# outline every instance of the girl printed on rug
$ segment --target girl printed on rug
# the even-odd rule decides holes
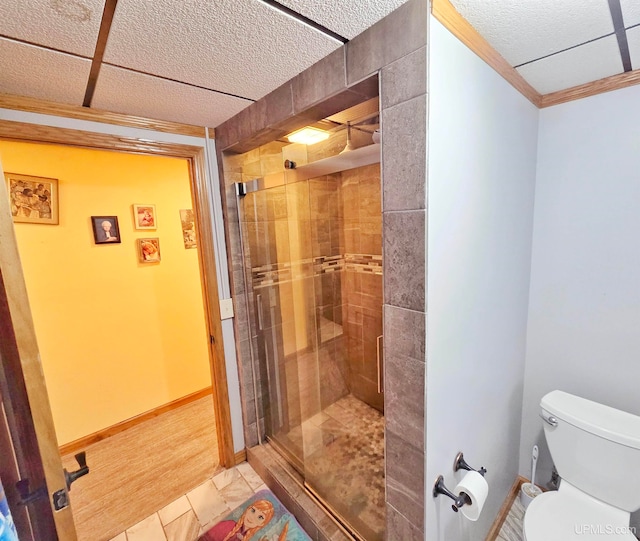
[[[306,541],[310,539],[301,529],[295,520],[280,503],[270,491],[266,490],[258,493],[219,522],[201,536],[198,541]],[[290,531],[290,523],[294,523]]]

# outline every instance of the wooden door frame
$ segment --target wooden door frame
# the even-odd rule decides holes
[[[12,121],[0,120],[0,138],[14,141],[65,145],[84,148],[180,158],[188,160],[193,202],[198,231],[198,255],[207,328],[210,338],[209,355],[220,464],[227,468],[235,465],[236,461],[234,451],[220,308],[214,242],[214,229],[210,203],[213,199],[211,184],[207,181],[206,138],[203,138],[203,146],[160,141],[148,138],[142,139],[131,137]]]

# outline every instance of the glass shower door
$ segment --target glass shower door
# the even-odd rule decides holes
[[[381,392],[382,278],[380,185],[379,165],[251,192],[241,199],[241,219],[249,300],[253,307],[252,336],[256,338],[255,367],[264,405],[266,438],[303,474],[306,486],[347,525],[368,541],[382,541],[384,528],[383,396]]]

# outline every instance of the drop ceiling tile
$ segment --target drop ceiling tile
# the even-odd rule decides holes
[[[347,2],[343,0],[326,0],[322,2],[315,0],[280,0],[280,3],[348,39],[352,39],[407,1],[408,0],[381,0],[374,2],[367,0],[355,0]]]
[[[104,0],[0,0],[0,34],[28,42],[53,48],[87,57],[93,57],[104,7]]]
[[[82,105],[85,93],[91,65],[91,61],[63,53],[53,51],[3,38],[0,39],[0,92],[77,105]]]
[[[635,25],[640,23],[640,3],[636,0],[620,0],[623,16],[624,24],[627,29],[630,26]]]
[[[150,2],[131,0],[119,0],[104,59],[108,63],[248,98],[258,99],[339,47],[341,43],[257,0],[189,0],[157,0]]]
[[[627,31],[627,37],[629,48],[632,66],[634,70],[640,69],[640,27],[636,27]]]
[[[200,126],[216,126],[237,113],[252,103],[251,101],[154,77],[107,65],[102,65],[91,106],[100,109],[154,119],[171,121]]]
[[[594,81],[623,72],[623,68],[616,36],[610,36],[520,67],[516,69],[539,93],[545,94]]]
[[[519,65],[611,33],[614,29],[607,0],[560,1],[556,0],[520,0],[516,1],[494,0],[452,0],[453,5],[474,28],[513,66]]]

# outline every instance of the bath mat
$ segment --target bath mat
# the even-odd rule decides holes
[[[202,535],[198,541],[263,541],[311,541],[310,537],[304,532],[296,520],[279,501],[270,490],[261,490],[248,499]]]

